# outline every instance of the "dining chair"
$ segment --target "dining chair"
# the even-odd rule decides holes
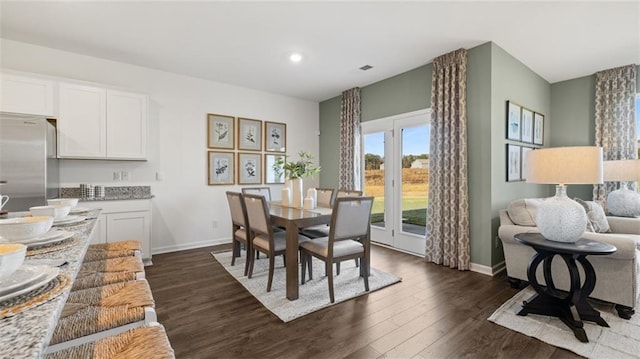
[[[275,263],[274,258],[278,255],[283,255],[283,261],[286,266],[286,261],[284,257],[286,250],[286,231],[274,231],[270,217],[269,209],[267,205],[266,198],[261,195],[247,194],[243,196],[246,209],[249,220],[248,225],[250,230],[253,234],[253,238],[251,242],[251,251],[265,253],[269,259],[269,267],[267,288],[267,292],[270,292],[272,284]],[[251,279],[255,260],[251,260],[248,272],[248,278]],[[298,244],[308,241],[307,237],[298,234]],[[249,256],[253,257],[253,253]]]
[[[263,195],[265,198],[267,202],[271,202],[271,195],[270,188],[268,187],[245,187],[243,188],[242,189],[242,194],[252,194]]]
[[[241,256],[241,246],[244,245],[246,249],[246,258],[244,275],[247,276],[249,267],[253,257],[251,255],[251,232],[246,229],[249,228],[247,212],[242,193],[237,192],[227,191],[226,194],[231,214],[232,224],[232,255],[231,266],[235,265],[236,258]]]
[[[317,194],[317,206],[320,207],[328,208],[332,208],[333,203],[334,199],[334,194],[335,190],[332,188],[316,188]]]
[[[369,291],[368,277],[370,264],[368,260],[370,248],[370,218],[373,201],[373,197],[340,197],[335,200],[332,215],[329,236],[301,243],[299,247],[302,264],[301,283],[305,284],[305,273],[308,265],[309,271],[309,279],[312,280],[312,256],[325,262],[325,267],[331,303],[335,303],[332,265],[350,259],[361,259],[360,274],[364,279],[365,290]]]

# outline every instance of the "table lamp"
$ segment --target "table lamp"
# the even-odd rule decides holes
[[[604,181],[620,181],[621,185],[619,189],[609,193],[607,197],[607,206],[609,213],[616,216],[633,217],[640,216],[640,194],[636,191],[628,189],[626,181],[636,181],[640,180],[640,160],[617,160],[605,161],[603,165],[604,177]]]
[[[556,184],[556,196],[545,199],[538,208],[536,220],[540,232],[546,239],[559,242],[567,242],[572,243],[578,240],[586,230],[587,218],[585,209],[578,203],[567,196],[566,185],[571,184],[595,184],[603,182],[603,153],[601,147],[589,146],[578,146],[574,147],[562,147],[539,149],[527,152],[525,160],[526,164],[526,183]]]

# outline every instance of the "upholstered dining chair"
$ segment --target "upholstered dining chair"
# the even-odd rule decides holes
[[[333,208],[329,236],[324,238],[319,238],[301,243],[299,247],[302,264],[301,283],[305,284],[305,272],[308,265],[309,269],[309,279],[312,280],[312,256],[325,262],[325,267],[328,283],[330,299],[331,303],[335,302],[334,293],[332,264],[351,259],[361,259],[360,274],[364,279],[365,290],[369,291],[368,277],[370,264],[368,260],[370,248],[370,218],[373,201],[373,197],[341,197],[336,199]]]
[[[275,262],[274,257],[278,255],[283,255],[283,260],[285,264],[284,257],[286,250],[286,231],[281,231],[277,232],[273,229],[267,204],[265,197],[260,195],[247,194],[243,196],[249,222],[249,229],[254,235],[251,245],[252,252],[261,252],[266,254],[269,259],[269,267],[267,288],[267,292],[270,292],[272,284]],[[248,272],[248,278],[252,278],[254,264],[255,260],[251,260]],[[308,241],[307,237],[298,234],[298,244]]]
[[[251,252],[251,232],[247,228],[249,229],[247,213],[242,193],[237,192],[227,191],[226,194],[231,214],[232,222],[232,257],[231,266],[235,265],[236,258],[240,256],[241,250],[241,245],[245,245],[246,251],[246,258],[244,275],[247,276],[249,267],[252,260]]]
[[[245,187],[243,188],[242,189],[242,193],[246,195],[247,194],[252,194],[263,195],[265,198],[267,202],[271,202],[271,195],[270,188],[268,187]]]
[[[334,197],[335,190],[332,188],[316,188],[317,196],[317,206],[320,207],[328,208],[332,208]]]

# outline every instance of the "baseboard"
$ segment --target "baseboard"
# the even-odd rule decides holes
[[[470,263],[470,271],[471,271],[491,276],[495,276],[496,275],[504,270],[505,270],[506,266],[504,261],[503,261],[491,267],[474,263]]]
[[[152,251],[152,254],[158,254],[174,252],[205,247],[231,243],[231,238],[221,238],[223,239],[208,240],[206,241],[192,242],[184,244],[179,244],[168,246],[154,248]]]

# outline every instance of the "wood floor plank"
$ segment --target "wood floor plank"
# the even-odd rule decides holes
[[[504,276],[491,277],[467,271],[463,272],[426,262],[421,258],[377,246],[372,248],[372,266],[403,278],[402,282],[310,314],[288,323],[283,323],[250,294],[209,254],[213,250],[231,249],[226,246],[202,248],[154,256],[154,265],[146,268],[146,275],[153,292],[159,320],[164,326],[178,358],[411,358],[477,357],[496,358],[520,357],[527,358],[577,358],[574,354],[499,326],[486,320],[491,313],[517,292],[508,285]]]

